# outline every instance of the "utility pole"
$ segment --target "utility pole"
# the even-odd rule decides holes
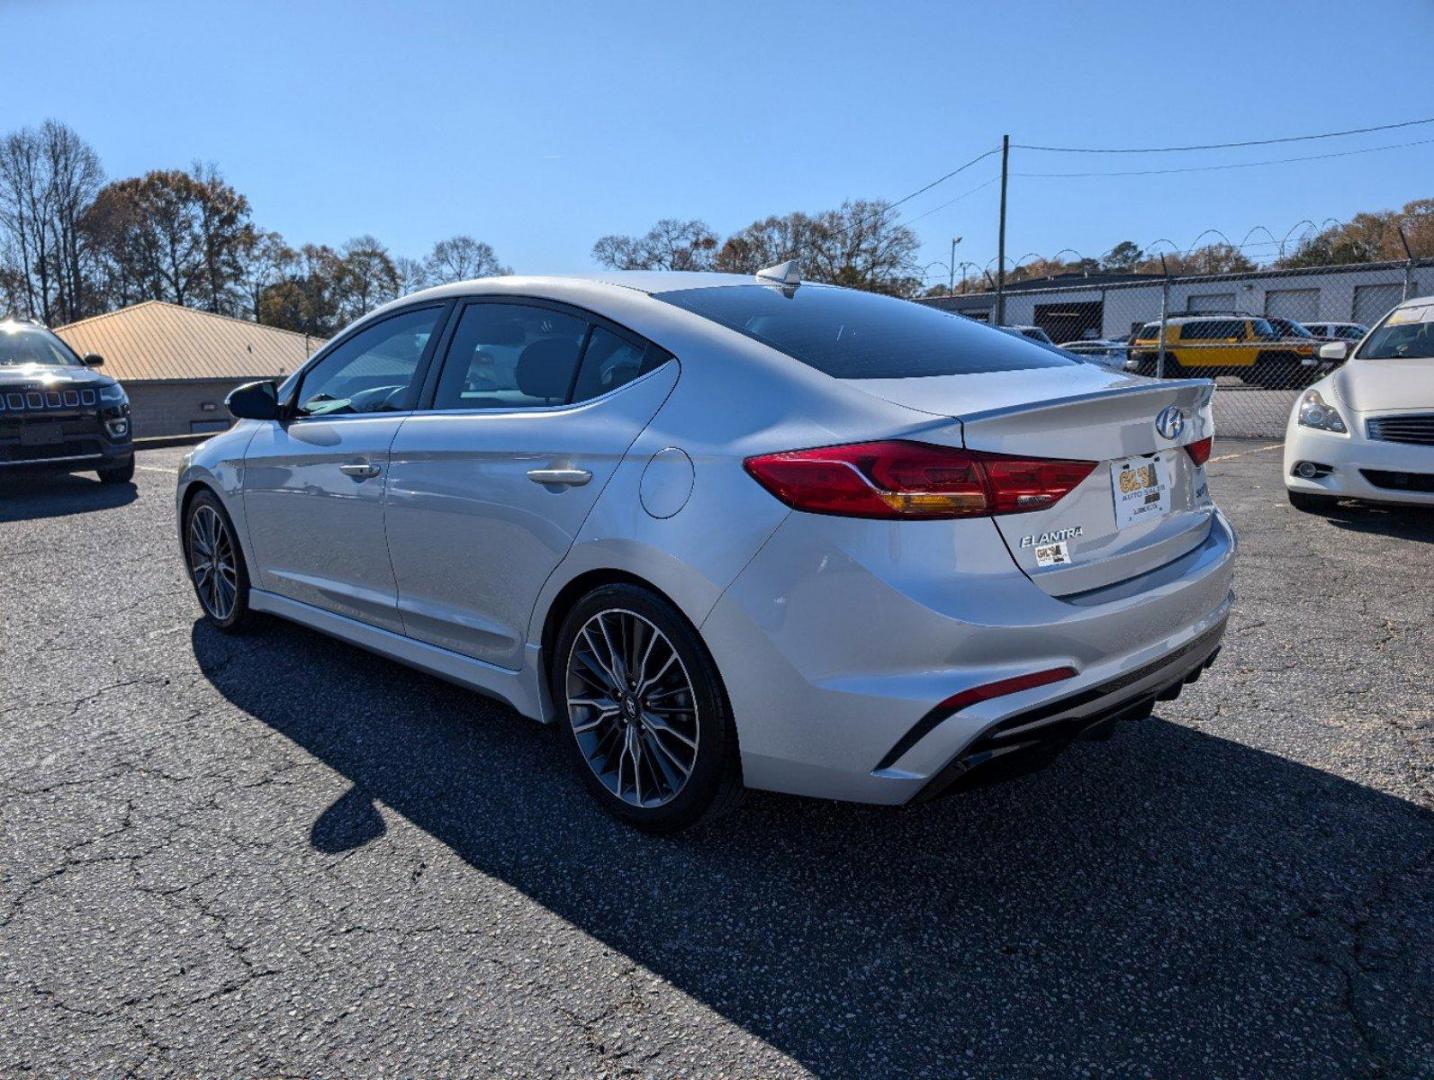
[[[962,237],[953,237],[951,244],[950,267],[948,289],[948,295],[954,295],[954,283],[956,263],[955,257],[957,245],[961,242]]]
[[[998,252],[998,261],[995,310],[995,326],[1005,325],[1004,293],[1005,273],[1005,257],[1009,144],[1009,135],[1005,134],[1003,138],[1002,148]]]

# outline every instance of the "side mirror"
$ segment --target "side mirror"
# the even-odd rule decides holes
[[[243,384],[232,391],[225,400],[226,406],[232,415],[239,419],[272,420],[277,419],[280,412],[277,399],[277,386],[272,380],[267,380]]]
[[[85,366],[92,367],[96,367],[103,366],[104,360],[100,354],[90,353],[82,356],[82,362]]]
[[[1347,359],[1350,349],[1349,343],[1342,341],[1323,342],[1318,348],[1317,353],[1320,360],[1336,362],[1341,362]]]

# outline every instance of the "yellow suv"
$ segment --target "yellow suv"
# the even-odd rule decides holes
[[[1283,335],[1266,319],[1256,316],[1231,315],[1190,315],[1169,318],[1166,323],[1164,377],[1174,378],[1198,376],[1237,375],[1246,383],[1265,388],[1296,388],[1306,380],[1318,341],[1311,336]],[[1159,343],[1160,322],[1149,322],[1139,330],[1131,344],[1131,355],[1141,375],[1156,374]]]

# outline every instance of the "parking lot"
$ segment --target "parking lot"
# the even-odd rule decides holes
[[[0,487],[0,1075],[107,1075],[1056,1076],[1430,1076],[1434,1059],[1434,695],[1430,682],[1434,515],[1352,511],[1327,521],[1290,510],[1268,442],[1218,441],[1211,486],[1241,532],[1237,609],[1219,663],[1180,698],[1104,742],[1080,742],[1046,772],[919,807],[880,810],[757,794],[721,823],[668,840],[631,833],[596,810],[547,731],[486,700],[286,623],[227,639],[201,626],[173,541],[174,449],[142,453],[134,489],[77,477]]]

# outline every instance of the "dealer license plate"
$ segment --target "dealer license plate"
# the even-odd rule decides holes
[[[1170,511],[1170,462],[1165,454],[1149,455],[1118,460],[1111,463],[1111,476],[1117,529],[1162,517]]]

